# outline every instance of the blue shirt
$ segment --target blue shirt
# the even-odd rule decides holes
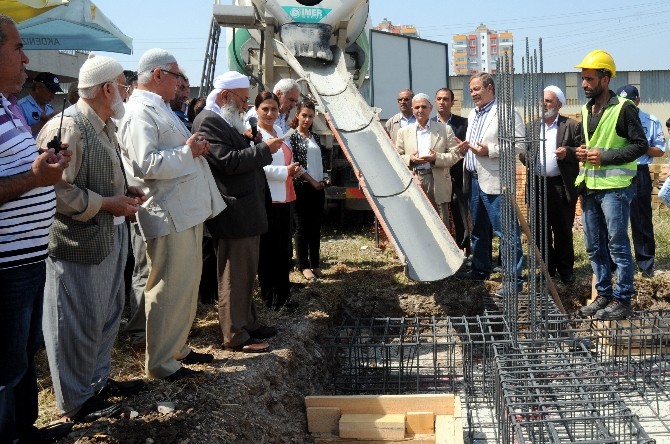
[[[661,151],[665,152],[665,139],[662,125],[658,118],[639,109],[639,115],[645,134],[647,142],[650,147],[658,147]],[[648,165],[653,163],[653,158],[646,153],[638,158],[638,165]]]
[[[400,120],[400,126],[401,128],[407,126],[416,122],[416,117],[413,115],[412,115],[408,118],[405,117],[401,115]]]
[[[42,108],[38,105],[33,97],[29,93],[29,95],[22,98],[16,103],[20,106],[26,121],[30,127],[31,127],[40,121],[40,119],[43,113]],[[53,107],[48,104],[45,107],[47,115],[53,114]],[[37,132],[33,133],[33,137],[37,136]]]
[[[476,146],[481,141],[483,136],[484,122],[485,122],[489,112],[495,103],[495,98],[493,100],[481,108],[475,108],[475,116],[472,123],[471,122],[472,127],[469,140],[468,141],[471,145]],[[475,172],[477,163],[476,160],[476,156],[472,150],[467,150],[465,157],[465,168],[471,172]]]

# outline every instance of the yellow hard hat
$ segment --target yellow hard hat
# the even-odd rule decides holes
[[[575,66],[575,68],[586,69],[593,69],[598,70],[605,69],[611,72],[611,76],[612,78],[616,77],[616,65],[611,55],[604,50],[596,49],[587,54],[583,59],[580,64]]]

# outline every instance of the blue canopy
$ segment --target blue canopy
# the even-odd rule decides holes
[[[80,50],[114,52],[128,54],[132,54],[132,39],[124,34],[89,0],[69,0],[67,4],[55,7],[24,21],[20,22],[17,26],[24,44],[24,49],[31,50]]]

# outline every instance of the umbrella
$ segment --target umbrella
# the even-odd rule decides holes
[[[43,9],[33,10],[39,12],[32,17],[22,21],[17,14],[18,29],[24,44],[24,49],[57,50],[80,50],[114,52],[132,54],[132,39],[124,34],[89,0],[70,0],[65,2],[56,0],[0,0],[0,12],[5,12],[7,5],[20,3],[27,12],[33,8],[26,4],[34,4]],[[54,3],[62,5],[53,7]]]

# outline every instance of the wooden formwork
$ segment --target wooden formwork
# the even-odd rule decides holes
[[[317,444],[334,443],[388,443],[460,444],[464,442],[460,398],[452,394],[428,395],[387,395],[331,396],[306,396],[305,401],[308,424],[308,429]]]

